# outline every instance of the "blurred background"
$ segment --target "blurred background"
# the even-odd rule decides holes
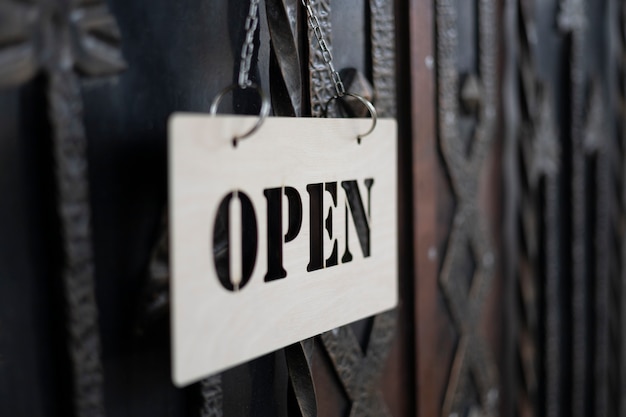
[[[28,417],[259,416],[409,416],[476,417],[499,416],[626,416],[626,124],[626,2],[617,0],[306,0],[317,16],[347,90],[371,99],[380,116],[398,119],[399,271],[401,305],[395,310],[301,342],[182,389],[174,388],[170,375],[167,120],[176,111],[208,113],[211,101],[224,87],[237,82],[248,15],[258,18],[249,78],[270,95],[273,116],[320,117],[324,104],[336,91],[301,0],[260,0],[225,0],[133,1],[111,0],[0,0],[0,416]],[[220,108],[223,113],[258,114],[261,103],[250,89],[228,96]],[[358,102],[345,100],[332,117],[366,116]]]

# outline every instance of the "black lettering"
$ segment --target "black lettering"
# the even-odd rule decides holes
[[[323,183],[307,185],[307,191],[309,195],[310,205],[310,261],[307,267],[307,271],[310,272],[324,268],[323,247],[323,191]]]
[[[352,261],[352,255],[349,250],[349,213],[351,214],[355,225],[360,246],[364,257],[370,257],[370,226],[369,224],[371,212],[371,191],[374,181],[373,179],[366,179],[364,182],[368,192],[367,215],[361,197],[357,181],[343,181],[341,184],[346,194],[347,200],[346,211],[346,242],[345,249],[341,262],[346,263]]]
[[[283,266],[283,233],[282,210],[282,188],[264,189],[264,194],[267,200],[267,223],[268,227],[267,232],[267,265],[268,269],[265,278],[265,282],[268,282],[284,278],[288,275]],[[290,242],[297,236],[301,228],[302,218],[302,204],[300,196],[296,189],[289,187],[285,187],[285,194],[288,200],[289,212],[288,220],[289,224],[287,233],[284,238],[284,242]]]
[[[256,260],[257,250],[257,224],[256,217],[252,203],[248,196],[242,192],[229,193],[220,203],[214,225],[213,240],[213,254],[214,262],[218,277],[220,282],[224,288],[230,291],[237,291],[242,289],[250,280]],[[240,201],[242,210],[240,222],[242,222],[242,273],[241,282],[237,285],[233,284],[230,272],[230,241],[229,230],[230,220],[229,209],[231,201],[235,195]],[[238,219],[231,219],[234,221],[240,220]]]
[[[285,187],[284,191],[287,197],[289,206],[288,230],[285,236],[285,242],[287,243],[295,239],[301,230],[302,220],[302,203],[300,195],[296,189],[291,187]]]
[[[338,264],[338,244],[336,239],[333,239],[333,207],[330,207],[325,223],[329,238],[333,241],[333,249],[330,257],[326,259],[325,266],[327,267],[334,266]],[[337,206],[337,185],[336,181],[331,183],[325,183],[325,190],[330,193],[335,209]]]

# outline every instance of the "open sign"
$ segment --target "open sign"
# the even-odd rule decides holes
[[[358,144],[355,136],[370,125],[369,120],[269,118],[255,135],[233,147],[231,138],[246,124],[254,124],[255,118],[234,116],[174,115],[170,121],[170,218],[173,379],[180,386],[304,339],[394,307],[397,302],[397,232],[396,125],[394,120],[381,120],[372,134]]]

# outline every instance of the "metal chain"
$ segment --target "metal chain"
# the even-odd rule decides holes
[[[346,93],[344,85],[338,72],[334,67],[332,54],[329,48],[321,28],[320,23],[311,6],[310,0],[302,0],[302,4],[306,8],[308,19],[308,23],[316,38],[322,52],[323,58],[329,70],[338,97],[343,97]]]
[[[260,0],[250,0],[248,15],[245,22],[246,36],[242,48],[240,58],[241,58],[238,84],[241,89],[245,89],[252,85],[249,74],[250,72],[252,57],[253,56],[255,47],[254,42],[254,38],[255,32],[258,26],[259,19],[258,14],[258,8]]]

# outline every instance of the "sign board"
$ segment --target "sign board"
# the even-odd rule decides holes
[[[232,138],[255,124],[256,117],[176,114],[169,120],[170,220],[173,379],[176,385],[182,386],[304,339],[394,307],[397,302],[397,128],[395,120],[380,120],[375,130],[358,144],[356,135],[369,129],[371,119],[268,118],[257,133],[233,146]]]

